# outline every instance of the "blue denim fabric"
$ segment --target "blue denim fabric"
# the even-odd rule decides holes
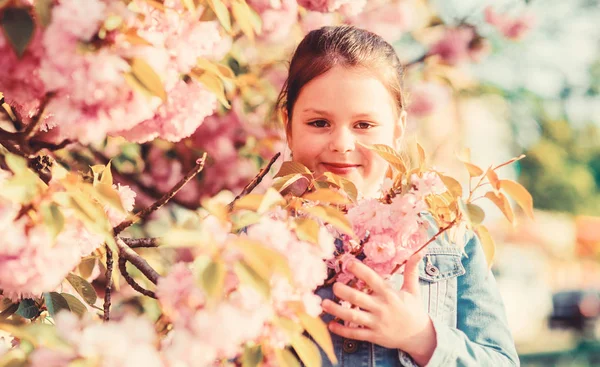
[[[448,239],[441,236],[433,243],[429,245],[427,254],[420,265],[420,287],[424,306],[433,321],[437,336],[437,348],[426,367],[449,366],[519,366],[519,361],[512,336],[508,328],[504,307],[493,276],[487,267],[485,256],[478,238],[472,232],[467,234],[467,243],[464,250],[448,244]],[[384,348],[367,342],[358,342],[358,348],[350,353],[343,350],[344,339],[332,333],[333,344],[338,360],[338,366],[347,367],[366,367],[417,366],[408,354],[401,351]],[[428,260],[440,270],[436,275],[429,275],[424,269]],[[320,289],[317,293],[324,298],[334,298],[331,287]],[[391,280],[394,287],[399,289],[402,284],[402,275],[395,275]],[[321,350],[323,366],[331,366],[331,362]],[[325,313],[322,317],[326,323],[333,318]]]

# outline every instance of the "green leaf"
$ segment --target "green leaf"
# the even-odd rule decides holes
[[[78,267],[80,273],[83,278],[89,278],[91,275],[96,265],[96,257],[94,256],[90,256],[82,259]]]
[[[130,62],[131,70],[131,74],[137,83],[152,95],[157,96],[166,102],[167,96],[162,81],[158,75],[146,61],[140,58],[133,58]]]
[[[94,305],[97,299],[97,295],[95,290],[89,282],[82,278],[72,273],[71,273],[66,276],[67,281],[71,284],[77,293],[90,305]]]
[[[246,346],[243,353],[242,358],[242,367],[257,367],[263,359],[262,348],[260,345],[255,346]]]
[[[71,311],[80,317],[82,317],[87,311],[87,309],[85,305],[74,296],[70,294],[66,293],[61,293],[61,295],[66,301]]]
[[[311,340],[306,337],[302,335],[297,335],[292,341],[292,346],[306,367],[318,367],[322,365],[321,355],[317,347]]]
[[[32,299],[27,298],[20,301],[19,306],[16,312],[19,315],[23,317],[28,319],[32,319],[36,317],[40,314],[40,311],[34,300]]]
[[[330,332],[328,330],[326,325],[321,319],[317,317],[313,317],[305,313],[303,313],[298,315],[299,318],[302,325],[313,339],[317,342],[324,351],[332,363],[333,364],[337,364],[337,359],[335,354]]]
[[[467,203],[466,206],[469,217],[472,223],[475,225],[482,223],[485,217],[485,213],[482,208],[477,205],[471,203]]]
[[[24,172],[28,170],[28,164],[26,159],[20,156],[11,153],[7,153],[4,157],[6,163],[11,171],[16,175],[17,175]]]
[[[211,261],[207,266],[202,273],[201,279],[203,288],[209,297],[220,297],[224,287],[227,270],[224,262],[220,261]]]
[[[54,241],[64,228],[65,223],[65,219],[63,214],[58,205],[54,203],[45,203],[40,206],[40,211],[42,215],[44,223],[48,229]]]
[[[54,292],[47,292],[43,293],[45,301],[46,306],[51,316],[55,316],[56,314],[62,310],[70,311],[69,305],[64,297],[60,293]]]
[[[49,25],[51,20],[51,9],[53,0],[36,0],[34,3],[36,16],[40,23],[45,27]]]
[[[292,280],[291,272],[287,258],[282,253],[264,245],[261,243],[241,238],[239,238],[233,242],[232,242],[236,249],[239,250],[246,263],[257,273],[264,279],[269,279],[273,273],[278,273],[288,277],[286,278]]]
[[[250,285],[251,286],[266,298],[268,298],[270,294],[270,287],[269,280],[263,277],[258,273],[249,265],[244,261],[239,261],[234,264],[234,271],[241,283]]]
[[[34,20],[29,13],[26,8],[5,8],[2,13],[2,17],[0,20],[0,25],[4,30],[7,39],[19,58],[21,58],[32,38],[35,26]]]
[[[232,0],[231,6],[232,14],[238,25],[242,31],[248,38],[252,43],[255,38],[255,32],[259,33],[261,29],[256,29],[257,25],[253,17],[252,11],[251,9],[244,0]]]
[[[353,237],[356,237],[354,233],[350,223],[343,213],[336,209],[331,207],[315,206],[313,207],[302,208],[304,209],[302,210],[330,224],[340,231]]]

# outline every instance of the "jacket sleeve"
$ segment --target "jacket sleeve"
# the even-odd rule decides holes
[[[437,340],[437,345],[427,367],[456,366],[491,366],[495,367],[510,366],[519,366],[520,364],[514,341],[508,326],[504,306],[493,275],[488,269],[484,253],[479,240],[475,234],[471,233],[465,249],[467,257],[462,260],[466,273],[458,278],[457,301],[457,328],[451,327],[443,323],[433,321]],[[406,354],[400,353],[400,358],[405,366],[416,365],[408,363]]]

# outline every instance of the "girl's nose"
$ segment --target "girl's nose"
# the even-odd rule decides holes
[[[349,152],[354,150],[356,142],[355,135],[346,127],[339,127],[332,132],[330,136],[329,149],[333,152],[344,153]]]

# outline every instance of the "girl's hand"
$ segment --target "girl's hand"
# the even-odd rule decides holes
[[[370,342],[391,349],[400,349],[407,353],[421,366],[425,366],[433,354],[437,344],[435,330],[428,314],[423,309],[419,287],[419,274],[418,265],[425,253],[425,249],[409,258],[405,266],[404,281],[401,290],[396,291],[382,278],[373,270],[359,261],[355,261],[348,265],[348,270],[368,285],[373,293],[367,294],[339,282],[335,283],[333,287],[334,294],[340,299],[360,308],[345,308],[329,299],[324,300],[322,306],[325,311],[338,318],[364,327],[348,327],[333,321],[329,325],[330,330],[334,333],[346,338]]]

